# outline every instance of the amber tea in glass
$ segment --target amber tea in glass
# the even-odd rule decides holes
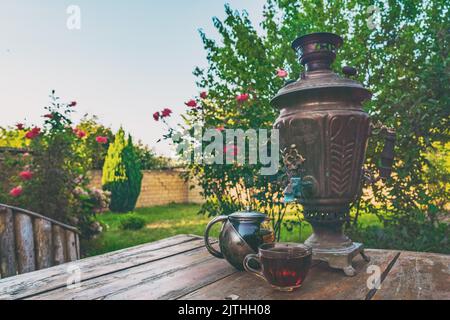
[[[254,254],[247,255],[244,261],[244,266],[246,270],[255,274],[263,278],[274,288],[283,291],[290,291],[301,286],[308,272],[311,265],[312,255],[312,249],[308,246],[302,244],[292,243],[268,243],[260,246],[258,255]],[[253,268],[252,260],[256,260],[261,268],[258,269]]]

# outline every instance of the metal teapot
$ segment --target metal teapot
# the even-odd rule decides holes
[[[244,270],[243,263],[244,258],[249,254],[254,254],[258,252],[258,248],[261,244],[266,243],[274,242],[274,233],[268,222],[269,220],[265,214],[257,212],[246,211],[244,212],[238,212],[228,215],[222,215],[217,217],[210,221],[206,228],[204,238],[207,250],[214,256],[218,258],[225,259],[238,270]],[[209,240],[209,233],[212,226],[219,222],[223,222],[222,228],[219,237],[219,244],[220,252],[213,248]]]

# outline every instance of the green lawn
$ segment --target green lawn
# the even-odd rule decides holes
[[[146,220],[146,226],[140,230],[135,231],[127,230],[123,230],[119,228],[121,219],[129,214],[106,213],[99,216],[99,220],[107,226],[106,230],[96,239],[83,243],[83,247],[86,248],[86,255],[91,256],[121,249],[165,238],[179,234],[189,234],[202,235],[207,224],[211,218],[198,214],[200,206],[193,204],[171,204],[169,205],[136,209],[134,214]],[[284,228],[281,235],[281,241],[304,241],[311,233],[311,228],[309,224],[304,223],[301,228],[297,227],[290,233]],[[379,223],[378,219],[372,215],[365,215],[360,218],[360,222],[365,225]],[[217,236],[221,226],[216,226],[212,231],[211,236]]]

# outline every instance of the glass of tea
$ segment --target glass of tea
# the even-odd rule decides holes
[[[259,276],[265,280],[274,288],[281,291],[291,291],[301,286],[310,268],[312,259],[312,248],[303,244],[293,243],[267,243],[259,246],[259,253],[247,255],[243,263],[246,270]],[[255,268],[255,264],[260,267]]]

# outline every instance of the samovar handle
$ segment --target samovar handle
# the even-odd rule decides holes
[[[222,259],[224,258],[223,254],[212,247],[209,240],[209,232],[213,225],[219,222],[223,222],[227,220],[228,220],[228,216],[224,215],[223,215],[216,217],[208,223],[208,224],[205,231],[204,238],[206,248],[210,254],[218,258]]]
[[[394,153],[396,137],[396,132],[395,130],[384,125],[378,122],[369,126],[369,135],[377,135],[384,139],[384,145],[381,153],[379,162],[378,167],[378,177],[374,178],[374,174],[366,170],[365,173],[365,180],[370,183],[374,183],[380,180],[386,180],[391,176],[393,163],[394,163],[395,153]]]

